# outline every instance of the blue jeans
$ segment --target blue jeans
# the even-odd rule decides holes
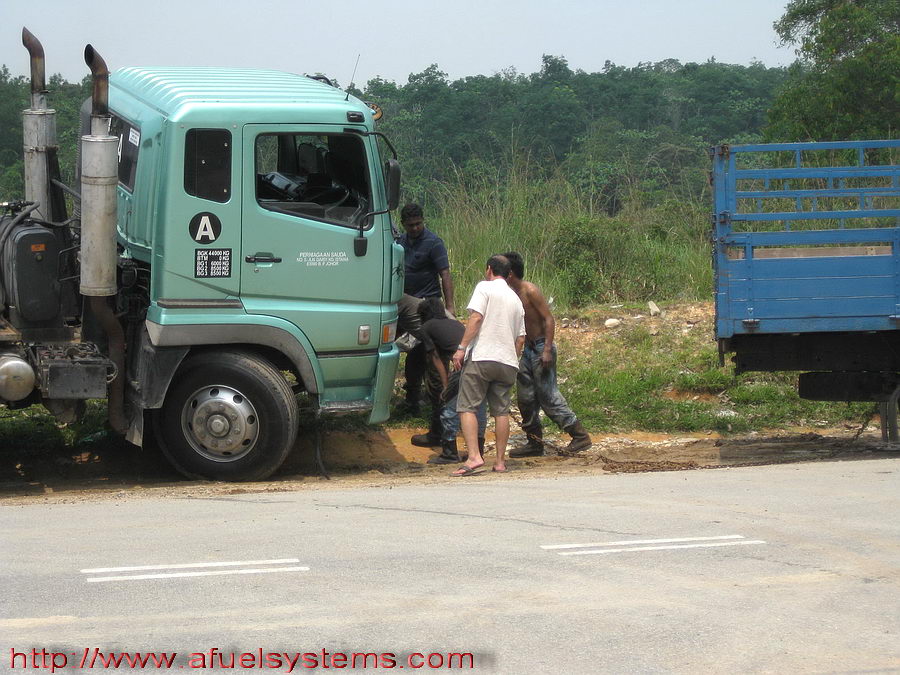
[[[552,361],[546,368],[541,361],[545,340],[541,338],[534,341],[527,341],[520,359],[517,380],[517,399],[522,419],[522,428],[528,433],[539,434],[541,429],[540,414],[541,410],[561,428],[565,429],[577,422],[577,418],[558,389],[556,367],[557,359],[556,346],[552,346]]]
[[[458,390],[456,395],[455,395],[443,405],[440,414],[441,425],[442,429],[441,438],[442,443],[446,443],[455,441],[460,429],[460,419],[457,409],[457,404]],[[476,416],[478,423],[478,438],[484,438],[487,421],[487,402],[486,400],[481,403],[476,412]]]

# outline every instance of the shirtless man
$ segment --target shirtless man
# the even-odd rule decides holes
[[[541,410],[573,438],[564,450],[569,453],[579,452],[591,447],[591,439],[558,390],[556,369],[555,322],[547,302],[540,289],[534,284],[523,280],[524,274],[524,260],[518,252],[509,252],[502,255],[509,260],[511,271],[507,280],[510,287],[520,296],[525,312],[526,343],[520,359],[517,380],[517,399],[522,418],[522,425],[528,440],[527,444],[510,451],[510,457],[543,456],[544,449],[540,416]]]

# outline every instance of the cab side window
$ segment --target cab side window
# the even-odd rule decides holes
[[[231,132],[225,129],[191,129],[186,132],[185,141],[184,176],[184,189],[187,194],[208,200],[223,203],[229,201],[231,194],[231,163],[232,149]]]
[[[260,206],[265,209],[349,227],[357,227],[371,208],[371,191],[367,157],[364,143],[357,134],[295,134],[273,133],[258,135],[255,146],[256,198]]]

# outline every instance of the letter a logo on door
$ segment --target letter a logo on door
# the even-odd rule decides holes
[[[195,240],[199,242],[205,238],[207,239],[207,243],[216,239],[210,220],[208,216],[203,216],[200,221],[198,231]]]
[[[190,221],[189,230],[190,235],[195,242],[202,244],[209,244],[215,242],[221,234],[222,225],[220,220],[215,214],[208,212],[203,212],[195,215]]]

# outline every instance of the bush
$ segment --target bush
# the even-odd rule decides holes
[[[540,286],[548,297],[554,297],[558,308],[579,307],[602,302],[634,302],[651,300],[710,298],[712,277],[707,229],[709,207],[702,198],[674,197],[674,192],[657,204],[626,203],[614,217],[592,209],[590,196],[584,195],[575,181],[558,166],[538,161],[524,152],[510,152],[499,169],[472,162],[452,173],[449,179],[432,187],[427,216],[432,228],[443,238],[449,250],[454,279],[462,303],[483,273],[485,260],[492,254],[516,249],[525,257],[526,277]]]
[[[566,223],[561,227],[553,246],[553,263],[567,303],[573,306],[581,306],[594,302],[596,297],[601,293],[602,270],[600,260],[600,241],[598,226],[584,217],[570,223]]]

